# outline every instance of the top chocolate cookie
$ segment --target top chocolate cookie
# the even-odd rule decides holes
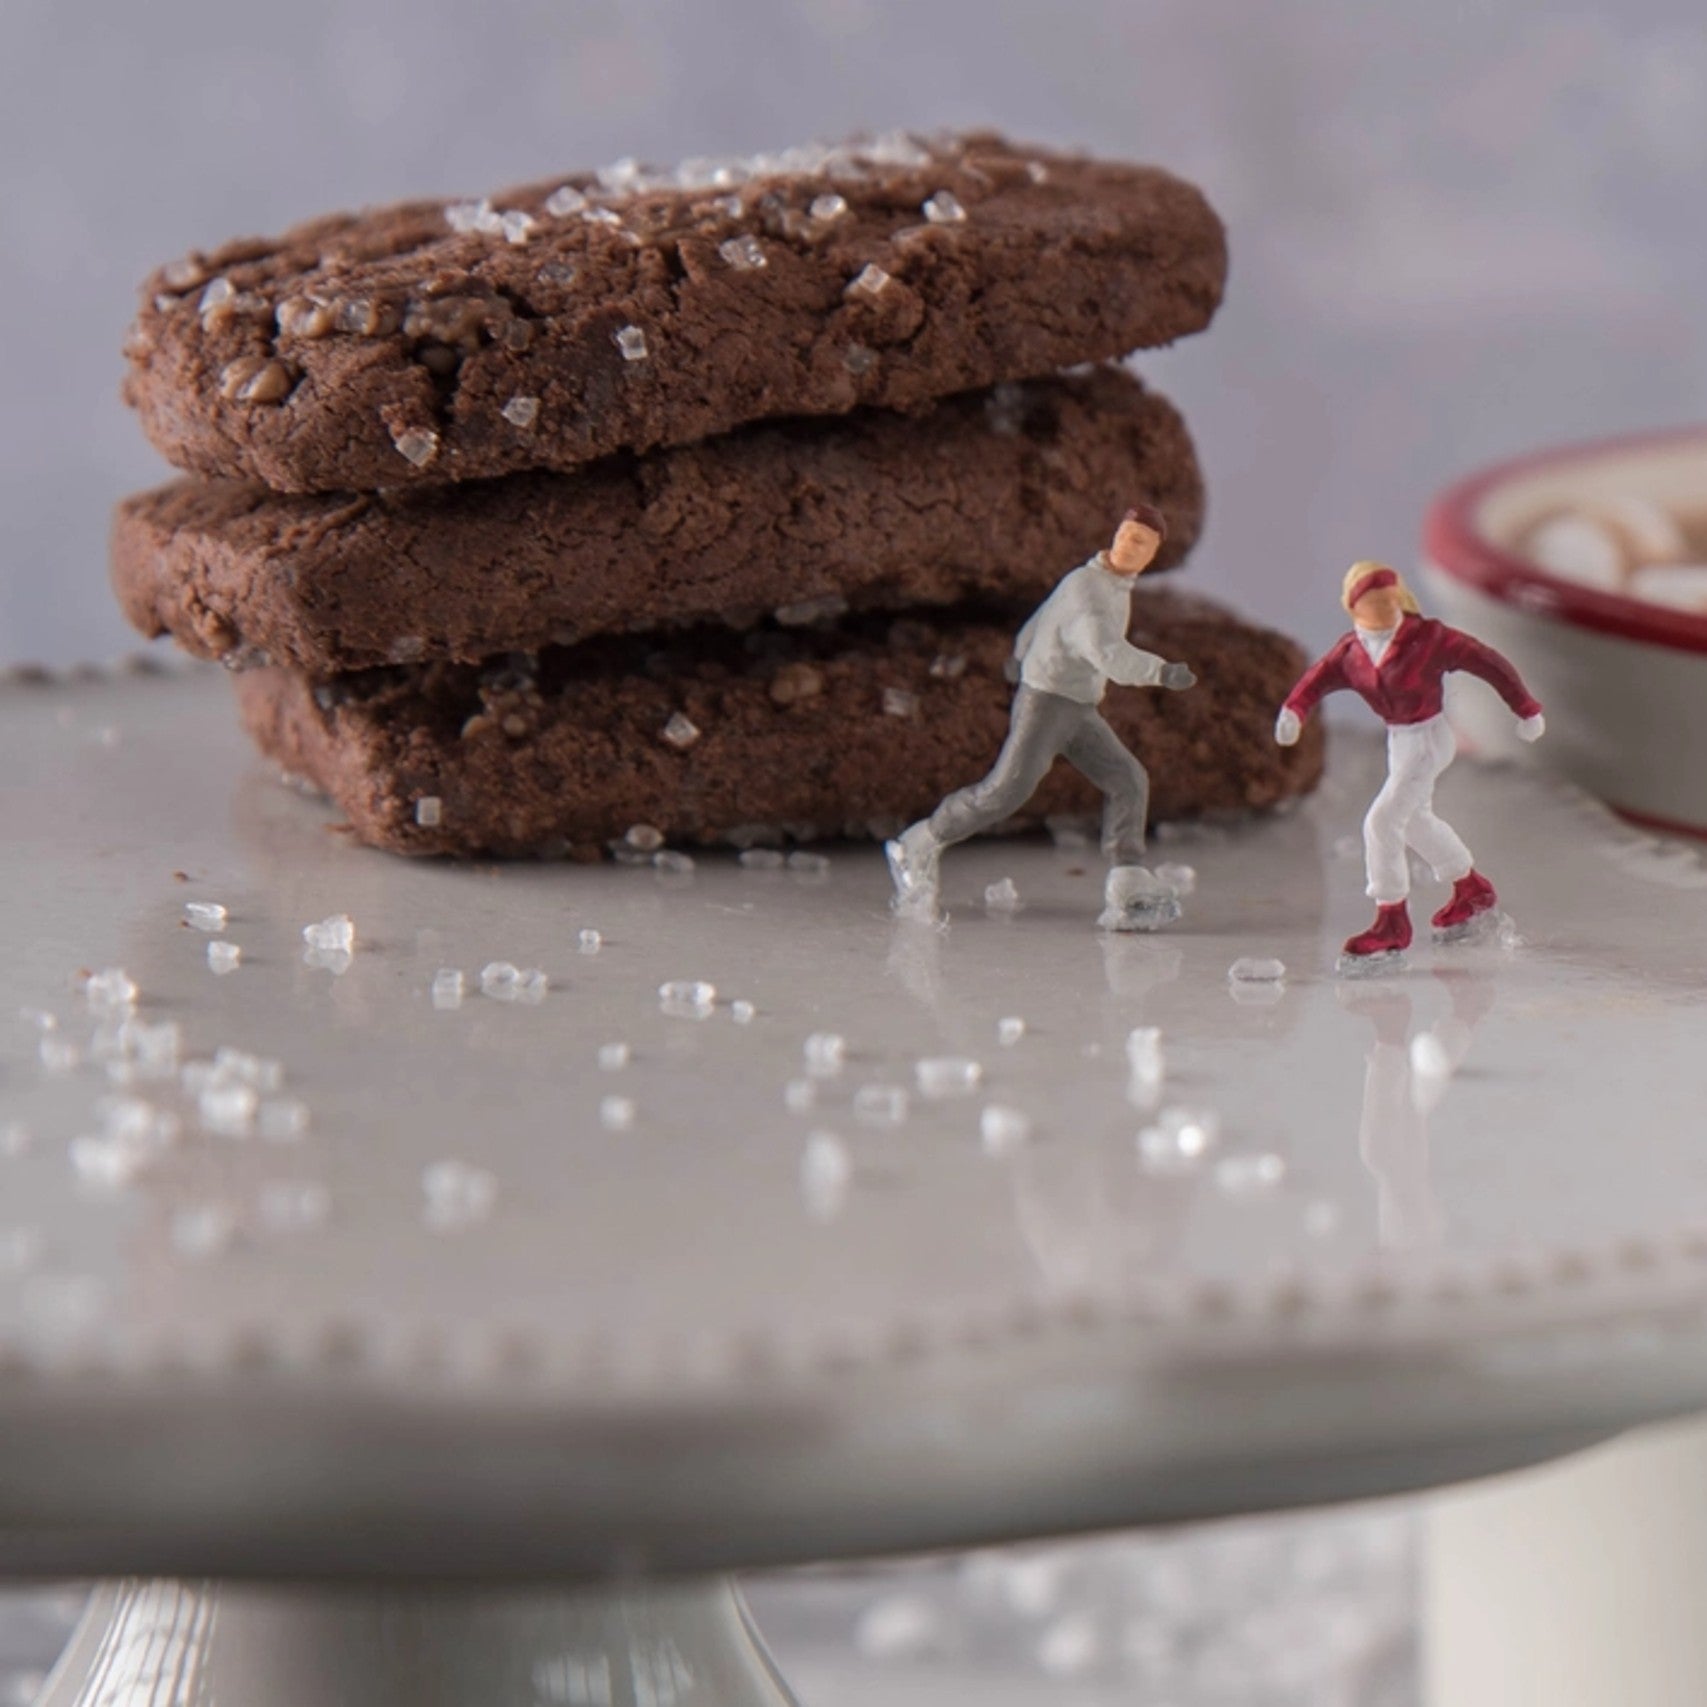
[[[862,404],[912,410],[950,393],[1165,343],[1206,326],[1219,302],[1227,263],[1222,226],[1197,189],[1157,169],[1023,149],[991,134],[922,140],[906,136],[746,160],[692,162],[660,175],[626,162],[596,174],[535,184],[472,203],[421,202],[318,220],[272,240],[244,240],[170,264],[151,277],[128,341],[125,393],[157,447],[181,468],[256,479],[287,493],[443,483],[537,468],[569,468],[611,452],[687,443],[767,416],[840,414]]]

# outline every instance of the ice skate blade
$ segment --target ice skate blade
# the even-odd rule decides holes
[[[1340,954],[1336,963],[1336,974],[1351,979],[1364,979],[1396,974],[1407,969],[1409,963],[1406,950],[1390,950],[1379,954],[1365,955]]]
[[[1510,934],[1514,936],[1509,919],[1503,911],[1495,908],[1485,910],[1462,924],[1445,927],[1433,927],[1433,940],[1438,946],[1451,946],[1504,939]]]
[[[1114,932],[1154,932],[1178,921],[1183,910],[1178,900],[1169,895],[1119,907],[1105,907],[1098,920],[1099,929]]]
[[[937,897],[937,884],[931,876],[921,871],[908,856],[907,851],[898,837],[885,842],[885,855],[894,890],[894,905],[897,911],[922,905],[934,913]]]

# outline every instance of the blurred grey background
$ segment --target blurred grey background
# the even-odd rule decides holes
[[[418,193],[469,192],[617,157],[744,151],[863,128],[997,125],[1021,137],[1152,159],[1201,181],[1230,225],[1235,268],[1226,309],[1210,333],[1141,364],[1185,409],[1208,469],[1213,517],[1194,578],[1319,641],[1335,631],[1337,576],[1355,556],[1408,557],[1429,492],[1477,461],[1546,441],[1700,418],[1707,367],[1707,227],[1698,210],[1707,145],[1707,17],[1697,0],[1620,0],[1573,8],[1538,0],[1261,0],[295,0],[287,7],[244,0],[0,0],[0,318],[7,354],[0,403],[0,660],[104,658],[131,644],[105,593],[104,540],[110,502],[166,473],[118,402],[119,344],[144,271],[186,249],[342,206]]]

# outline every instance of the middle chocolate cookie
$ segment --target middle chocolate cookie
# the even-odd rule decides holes
[[[646,457],[617,457],[584,469],[381,494],[281,496],[242,482],[184,480],[125,500],[114,517],[113,580],[127,616],[146,635],[170,634],[190,652],[236,664],[273,662],[318,678],[379,665],[434,660],[468,662],[611,634],[721,622],[742,629],[766,618],[805,625],[849,610],[947,606],[973,599],[1025,604],[1044,596],[1064,571],[1106,542],[1115,520],[1137,498],[1157,505],[1169,523],[1162,567],[1183,560],[1201,528],[1204,492],[1191,443],[1177,411],[1122,369],[1103,368],[953,397],[918,417],[871,410],[834,420],[773,423]]]

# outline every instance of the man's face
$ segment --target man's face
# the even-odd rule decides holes
[[[1397,587],[1380,587],[1366,592],[1356,602],[1351,611],[1353,621],[1358,628],[1373,631],[1383,631],[1396,627],[1404,613],[1403,599]]]
[[[1120,524],[1107,555],[1108,564],[1116,573],[1135,577],[1148,568],[1156,556],[1160,543],[1158,535],[1143,523],[1127,520]]]

